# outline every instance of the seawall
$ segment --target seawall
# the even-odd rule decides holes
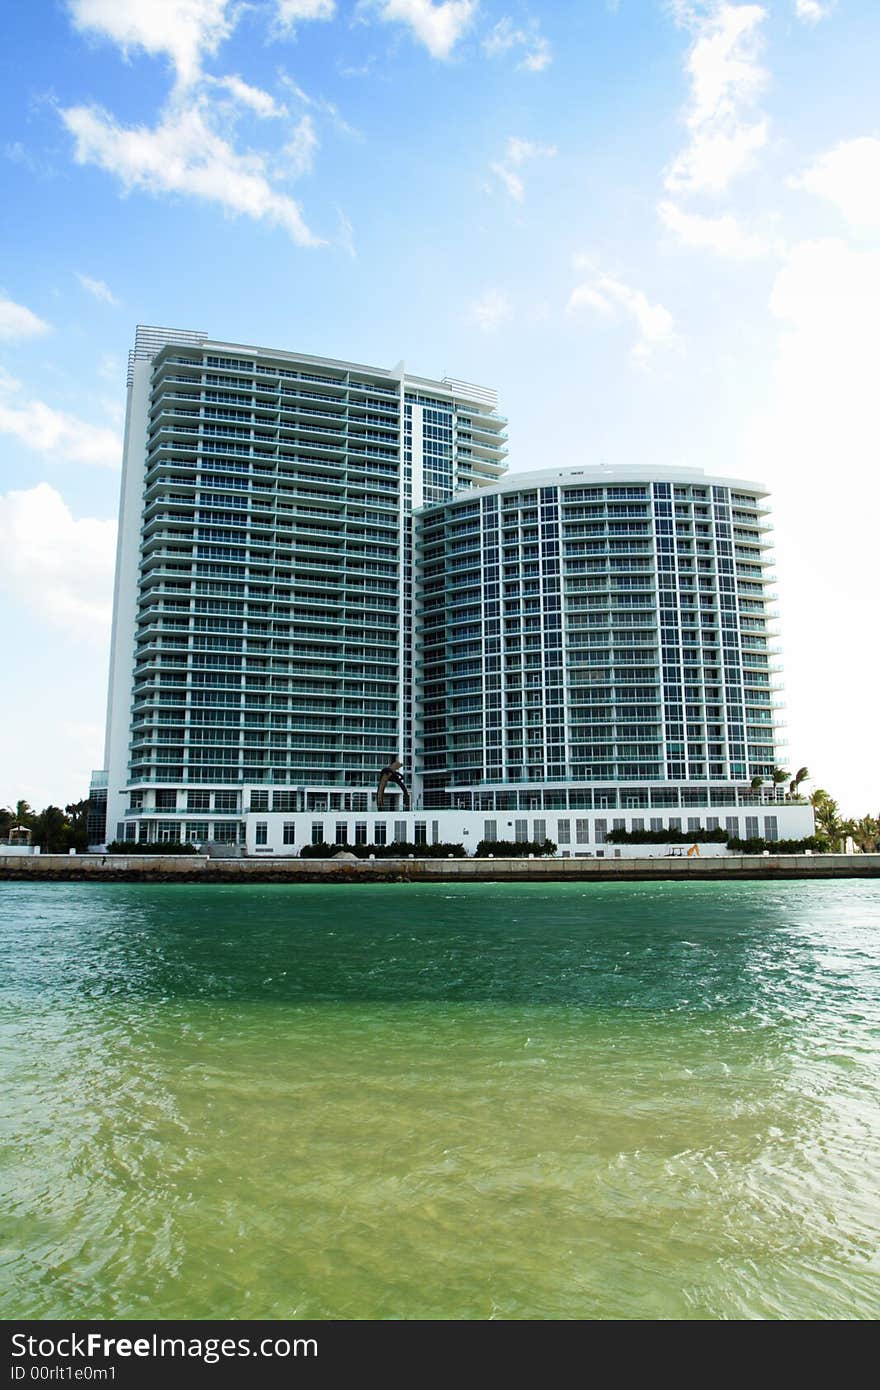
[[[261,883],[513,882],[708,881],[852,878],[880,877],[880,854],[788,855],[661,858],[435,859],[386,859],[350,861],[306,859],[222,859],[203,856],[49,855],[0,857],[0,880],[27,881]]]

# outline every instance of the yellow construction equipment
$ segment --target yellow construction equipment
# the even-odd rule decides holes
[[[700,852],[699,845],[695,843],[687,852],[687,857],[691,857],[695,855],[700,858]]]

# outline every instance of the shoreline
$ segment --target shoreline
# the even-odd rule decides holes
[[[0,856],[0,881],[29,882],[305,883],[310,884],[512,882],[599,882],[785,880],[880,877],[880,854],[721,856],[686,858],[657,858],[435,859],[391,859],[346,861],[291,858],[273,860],[248,858],[228,859],[193,856],[77,854],[76,855]]]

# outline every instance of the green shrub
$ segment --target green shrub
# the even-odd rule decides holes
[[[610,830],[606,835],[606,842],[612,844],[680,844],[707,843],[726,843],[728,839],[728,832],[720,827],[709,830],[701,828],[694,831],[685,831],[673,829],[656,830],[638,830],[628,831],[621,829]]]
[[[330,844],[322,842],[318,844],[303,846],[299,853],[301,858],[330,858],[343,851],[353,854],[358,858],[367,858],[372,855],[379,859],[406,858],[411,855],[415,858],[446,858],[450,856],[457,858],[465,857],[466,853],[463,845],[451,843],[419,844],[412,842],[394,842],[382,845],[370,844]]]
[[[480,841],[475,851],[476,857],[517,858],[532,855],[538,857],[553,856],[557,850],[557,845],[548,838],[541,842],[486,840]]]
[[[773,854],[792,854],[803,853],[807,850],[822,852],[827,849],[827,843],[816,836],[795,840],[788,839],[769,841],[762,837],[756,836],[745,839],[730,837],[728,841],[728,848],[735,853],[749,855],[763,854],[765,850]]]
[[[138,843],[131,841],[114,841],[107,845],[106,853],[113,855],[188,855],[200,853],[199,849],[191,843]]]

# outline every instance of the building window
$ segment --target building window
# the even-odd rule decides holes
[[[731,817],[726,817],[725,822],[725,827],[729,836],[738,837],[739,835],[739,818],[735,816]]]
[[[497,820],[484,820],[484,840],[492,842],[497,841]]]
[[[335,838],[334,843],[341,845],[348,843],[348,827],[347,822],[337,822],[335,826]]]
[[[295,822],[284,822],[283,827],[283,841],[284,845],[294,845],[296,842],[296,829]]]
[[[576,844],[585,844],[589,843],[589,823],[587,818],[577,818],[575,823],[576,833]]]
[[[595,840],[597,844],[603,844],[606,842],[607,822],[605,819],[597,819],[595,823]]]
[[[376,822],[374,826],[373,839],[373,843],[377,845],[385,845],[387,831],[385,822]]]
[[[313,822],[311,826],[311,844],[316,845],[323,843],[324,839],[324,827],[323,822]]]
[[[235,791],[215,791],[214,796],[214,808],[215,812],[236,812],[238,809],[238,793]]]
[[[652,817],[650,820],[650,828],[652,832],[659,832],[663,830],[663,821],[661,817]]]
[[[414,827],[414,841],[416,845],[427,845],[427,822],[415,822]]]
[[[542,843],[547,838],[546,831],[546,820],[542,819],[535,819],[533,822],[533,841],[537,843]]]
[[[223,822],[213,824],[213,840],[219,843],[236,843],[237,838],[237,827],[236,823]]]
[[[569,819],[559,819],[557,822],[557,840],[560,845],[564,844],[567,845],[571,843],[571,825]]]
[[[355,822],[355,844],[364,846],[367,842],[367,824],[362,822]]]
[[[253,812],[264,812],[268,811],[268,790],[260,789],[253,789],[250,795],[250,810]]]
[[[209,828],[208,823],[202,822],[191,822],[186,824],[186,839],[189,843],[196,844],[204,843],[209,837]]]
[[[517,819],[515,822],[515,839],[517,842],[524,843],[528,841],[528,822],[524,819]]]
[[[688,832],[691,833],[699,831],[700,827],[700,821],[699,817],[688,817]]]
[[[293,790],[277,790],[273,792],[272,805],[273,812],[290,812],[297,810],[296,799],[297,793]]]
[[[769,841],[775,841],[779,839],[778,830],[778,818],[775,816],[766,816],[764,820],[765,835],[765,839]]]
[[[256,823],[255,842],[257,846],[266,846],[268,842],[268,825],[265,821]]]
[[[181,827],[179,823],[175,822],[169,822],[159,821],[156,826],[156,830],[155,839],[161,843],[179,843]]]
[[[156,797],[156,810],[173,811],[177,809],[177,793],[173,790],[157,790],[155,795]]]
[[[745,838],[747,839],[758,836],[759,832],[757,816],[745,816]]]
[[[404,843],[407,839],[407,823],[399,820],[394,822],[394,843]]]
[[[187,795],[187,810],[191,812],[206,812],[210,810],[210,793],[206,791],[189,791]]]

